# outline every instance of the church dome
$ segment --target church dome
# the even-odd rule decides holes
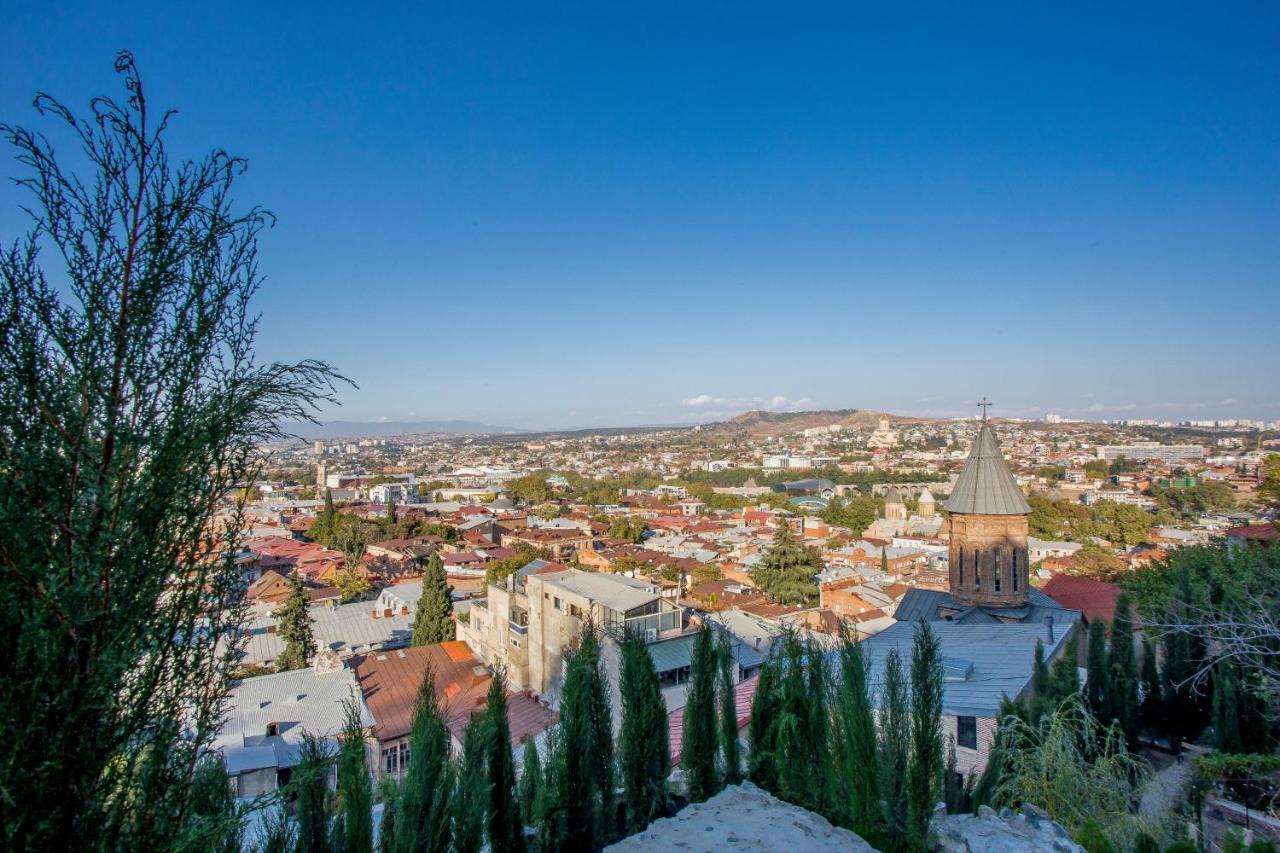
[[[900,492],[895,486],[891,486],[885,491],[884,499],[886,504],[893,504],[904,503]]]

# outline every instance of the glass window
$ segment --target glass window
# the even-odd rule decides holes
[[[998,547],[994,552],[994,592],[1000,592],[1002,588],[1001,565],[1001,553]]]
[[[973,551],[973,563],[974,585],[975,589],[981,589],[981,576],[980,567],[979,550],[975,548]]]
[[[964,552],[962,547],[958,551],[958,585],[964,585]]]
[[[969,749],[977,749],[977,734],[976,717],[972,716],[957,716],[957,745]]]
[[[1019,591],[1019,578],[1017,562],[1018,551],[1016,547],[1012,550],[1012,556],[1011,560],[1012,564],[1011,568],[1012,574],[1012,589],[1015,593]]]

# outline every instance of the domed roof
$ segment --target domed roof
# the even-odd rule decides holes
[[[944,506],[951,513],[994,515],[1023,515],[1031,513],[1029,504],[1009,469],[990,425],[984,422],[979,432],[965,466]]]
[[[918,500],[919,503],[935,503],[935,499],[928,488],[926,486],[920,494]]]

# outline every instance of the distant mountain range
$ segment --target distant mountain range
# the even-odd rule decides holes
[[[292,422],[281,425],[286,433],[308,440],[413,434],[420,433],[455,434],[512,434],[526,431],[465,420],[446,420],[442,421],[328,421],[317,424],[306,422]]]

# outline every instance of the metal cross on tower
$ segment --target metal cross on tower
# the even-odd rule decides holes
[[[983,400],[976,405],[983,410],[982,415],[982,420],[987,421],[987,409],[994,404],[989,401],[984,395]]]

